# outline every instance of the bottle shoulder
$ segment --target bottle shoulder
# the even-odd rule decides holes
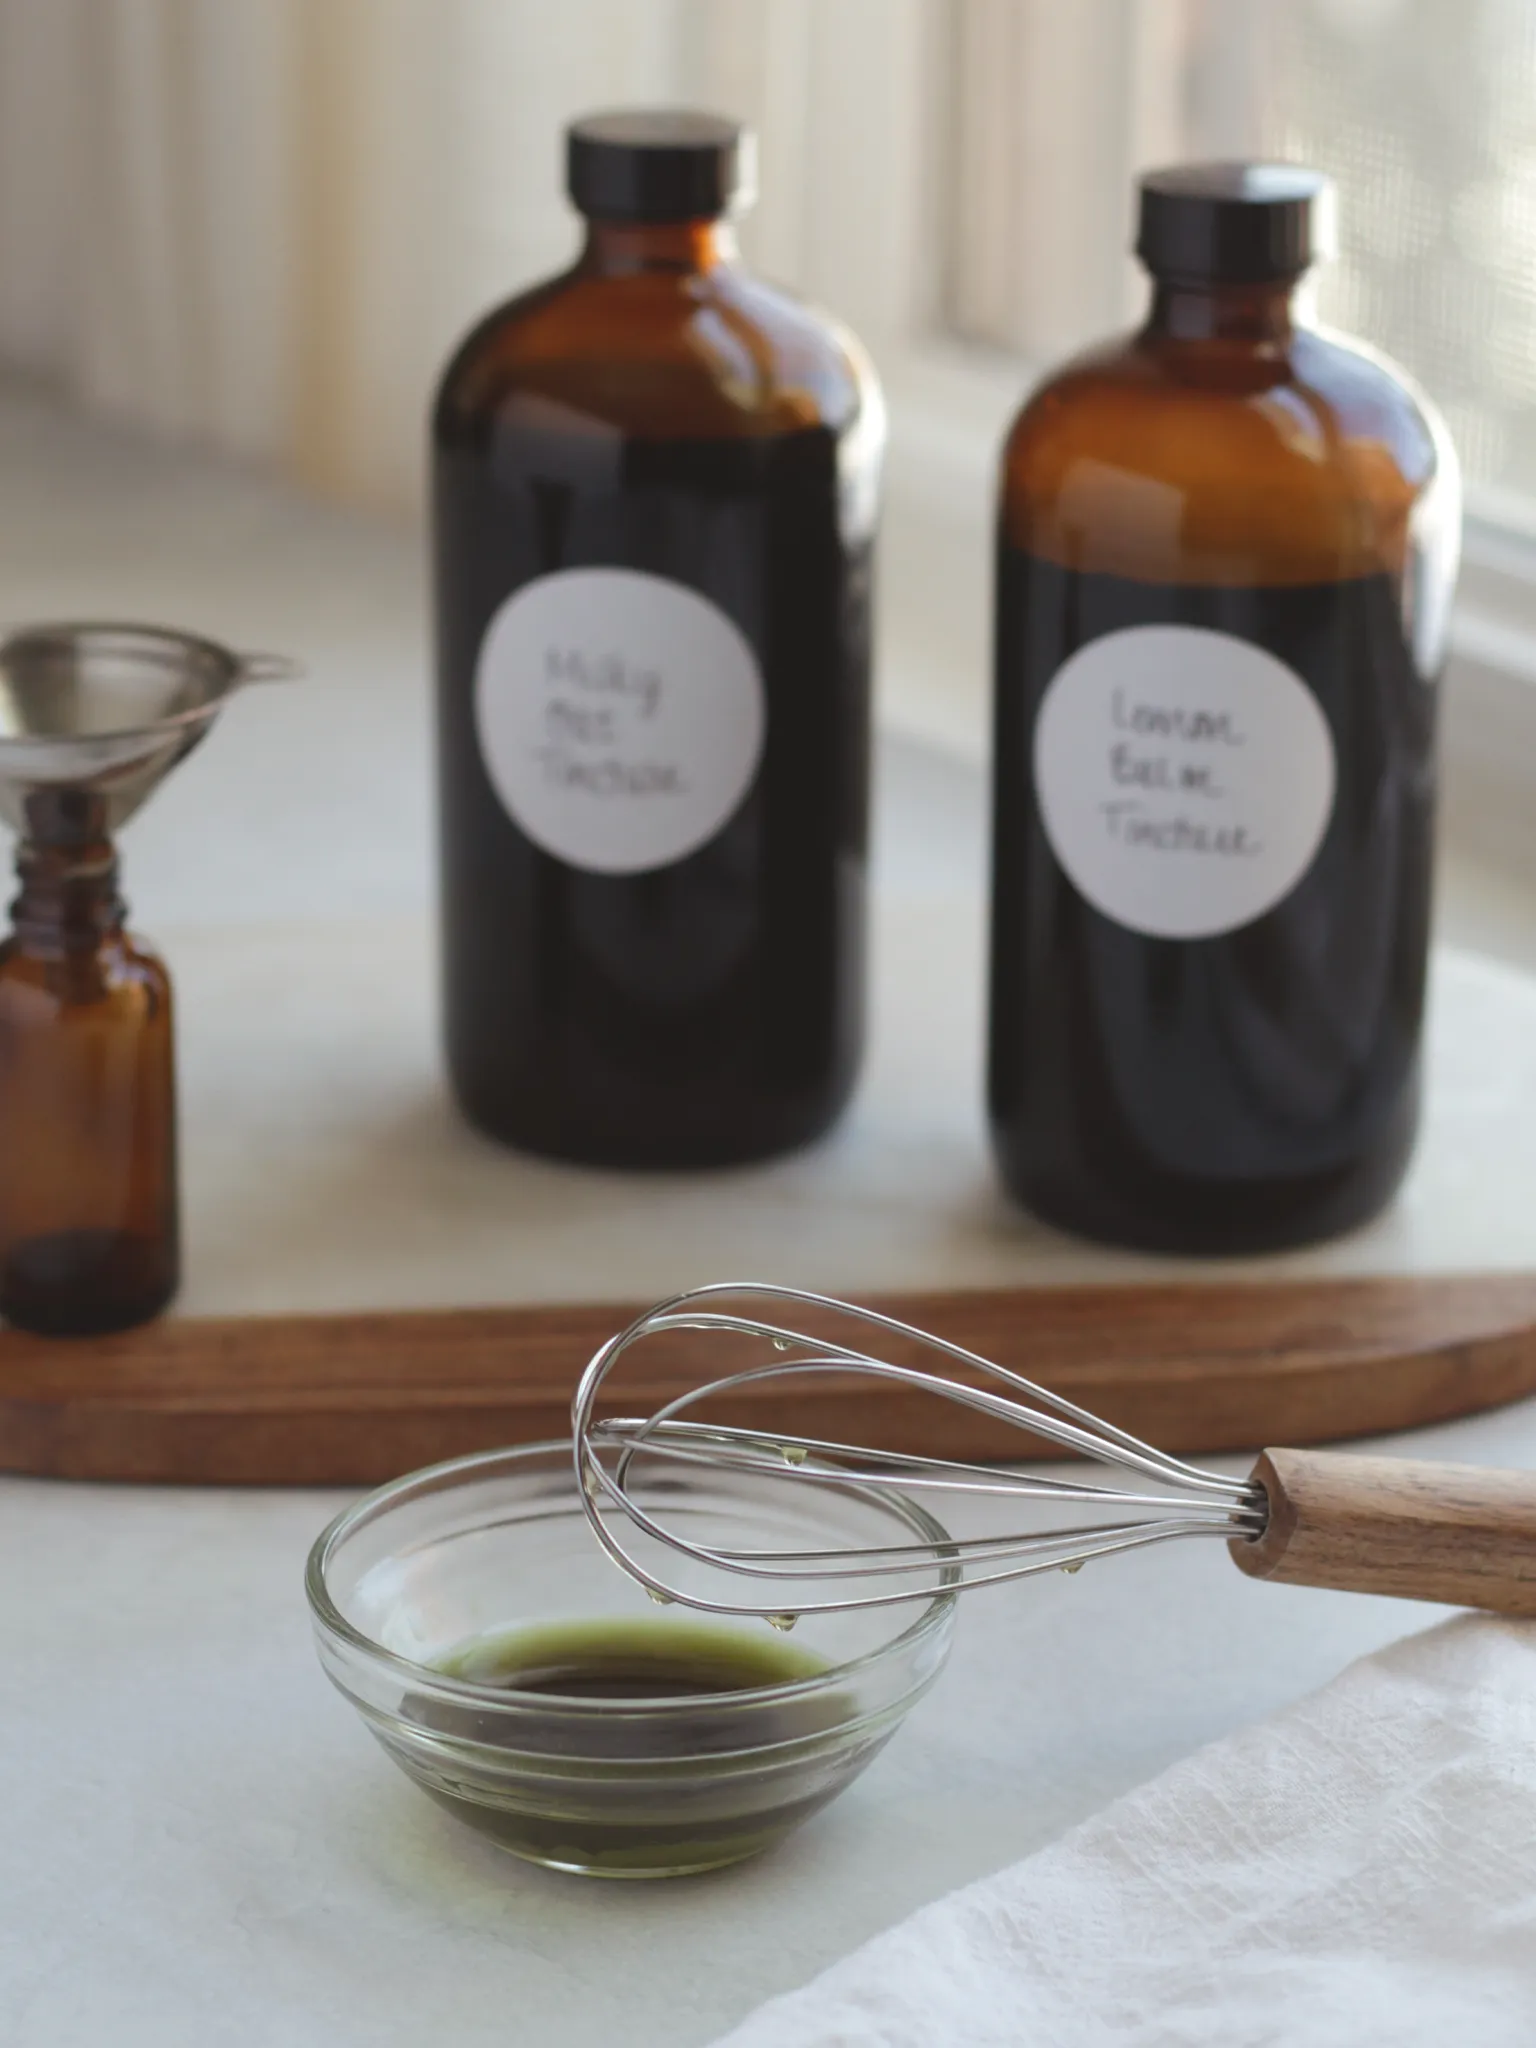
[[[614,276],[573,269],[494,310],[471,331],[449,362],[438,389],[434,421],[439,442],[472,441],[521,399],[537,397],[589,422],[646,438],[754,436],[821,426],[839,432],[881,410],[878,379],[858,340],[830,318],[734,263],[696,272],[649,269]]]
[[[1077,566],[1164,580],[1300,583],[1403,568],[1418,508],[1431,497],[1460,503],[1456,456],[1437,412],[1404,372],[1368,348],[1325,330],[1305,326],[1278,347],[1164,341],[1143,331],[1088,350],[1047,379],[1024,404],[1004,445],[1000,523],[1013,543]]]

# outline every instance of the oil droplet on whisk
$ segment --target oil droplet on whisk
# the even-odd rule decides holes
[[[799,1616],[793,1613],[785,1612],[783,1613],[771,1614],[766,1617],[771,1627],[781,1632],[789,1633],[796,1625]]]
[[[772,1339],[772,1348],[777,1352],[783,1353],[789,1351],[791,1347],[789,1340],[780,1338]]]
[[[808,1454],[806,1448],[802,1446],[785,1444],[781,1448],[781,1453],[784,1460],[787,1464],[798,1466],[805,1462]]]
[[[649,1599],[657,1605],[664,1606],[675,1604],[671,1596],[653,1587],[646,1586],[645,1590]]]
[[[1075,1574],[1081,1570],[1086,1560],[1082,1558],[1078,1558],[1061,1566],[1062,1571],[1068,1574]]]

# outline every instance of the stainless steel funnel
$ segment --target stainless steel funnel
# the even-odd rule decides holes
[[[33,840],[111,835],[138,809],[168,772],[198,744],[233,692],[249,682],[291,677],[299,668],[280,656],[238,654],[200,637],[166,629],[107,623],[51,625],[24,629],[0,642],[0,820]]]

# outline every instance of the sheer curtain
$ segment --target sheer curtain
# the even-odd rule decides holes
[[[58,381],[87,405],[136,423],[270,459],[319,486],[384,503],[408,502],[416,488],[424,395],[442,352],[476,309],[559,259],[573,238],[558,188],[558,129],[571,110],[600,101],[668,97],[677,89],[677,5],[666,0],[386,0],[0,0],[0,355]]]
[[[1144,287],[1129,255],[1135,172],[1162,161],[1251,154],[1263,145],[1267,80],[1265,36],[1278,0],[960,0],[956,11],[957,135],[953,253],[948,282],[948,308],[955,330],[1044,365],[1128,316]]]
[[[444,351],[477,311],[563,259],[576,232],[560,191],[559,130],[570,114],[603,103],[696,99],[752,117],[764,132],[764,197],[748,245],[770,270],[827,298],[874,339],[911,323],[929,287],[912,222],[934,193],[921,145],[934,95],[933,50],[948,0],[0,0],[0,358],[49,377],[96,411],[270,460],[318,487],[386,505],[410,504],[418,491],[425,396]]]

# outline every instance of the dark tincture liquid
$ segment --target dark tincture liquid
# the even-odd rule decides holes
[[[1074,1231],[1156,1249],[1241,1252],[1308,1241],[1360,1222],[1389,1196],[1406,1163],[1416,1124],[1431,876],[1434,687],[1415,665],[1398,588],[1387,575],[1301,587],[1164,586],[1071,571],[1004,545],[999,560],[990,1106],[995,1147],[1009,1187],[1039,1214]],[[1075,651],[1109,632],[1160,624],[1205,628],[1254,643],[1282,660],[1313,691],[1331,730],[1338,776],[1333,809],[1317,854],[1289,895],[1250,922],[1210,938],[1149,937],[1094,909],[1062,870],[1041,821],[1032,762],[1036,717],[1047,685]]]
[[[105,1230],[76,1230],[22,1240],[0,1263],[0,1311],[12,1325],[43,1335],[80,1336],[103,1334],[137,1325],[162,1311],[177,1290],[175,1251],[161,1241]]]
[[[819,1676],[827,1667],[815,1653],[759,1632],[692,1622],[671,1622],[659,1619],[636,1622],[571,1623],[517,1631],[475,1642],[439,1660],[437,1667],[443,1674],[514,1691],[571,1699],[639,1702],[694,1698],[777,1686]]]
[[[453,1083],[467,1116],[497,1138],[560,1156],[617,1165],[709,1165],[769,1154],[812,1138],[834,1119],[852,1088],[861,1045],[870,565],[867,544],[850,542],[841,508],[839,437],[824,427],[771,436],[649,440],[625,435],[550,399],[523,393],[471,425],[440,420],[436,480],[440,655],[440,797],[448,1054]],[[496,794],[483,759],[474,710],[476,667],[488,626],[509,595],[538,578],[572,568],[626,568],[668,580],[710,601],[745,635],[760,668],[767,717],[762,763],[740,802],[713,837],[684,856],[643,872],[605,873],[570,864],[535,845]],[[616,651],[593,643],[558,653],[600,666]]]
[[[735,1862],[774,1843],[831,1798],[846,1780],[848,1701],[821,1691],[774,1706],[735,1707],[731,1696],[820,1677],[827,1667],[815,1653],[760,1632],[658,1618],[654,1621],[601,1621],[526,1628],[476,1639],[439,1660],[442,1674],[507,1691],[528,1705],[515,1724],[466,1703],[420,1702],[410,1713],[442,1738],[443,1752],[426,1770],[411,1752],[401,1758],[426,1789],[458,1818],[519,1855],[551,1866],[618,1876],[697,1871]],[[451,1752],[458,1743],[474,1744],[478,1798],[466,1798]],[[505,1770],[488,1770],[487,1749],[506,1750]],[[595,1709],[574,1725],[568,1716],[579,1706]]]

